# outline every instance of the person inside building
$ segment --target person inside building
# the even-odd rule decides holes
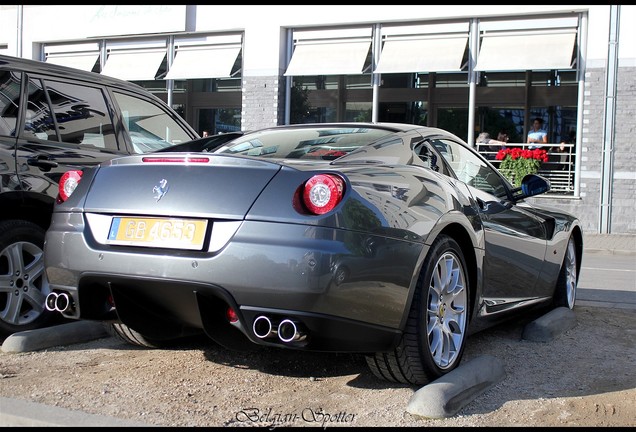
[[[552,160],[553,159],[557,167],[556,169],[562,170],[566,170],[571,169],[571,161],[573,150],[573,146],[576,142],[576,130],[571,130],[566,138],[561,142],[559,146],[555,146],[552,150],[553,154]]]
[[[529,133],[528,132],[527,143],[530,144],[527,148],[532,149],[539,148],[548,143],[547,132],[543,128],[544,120],[538,117],[533,120],[533,126]]]
[[[500,131],[498,135],[498,139],[492,139],[488,132],[483,132],[478,135],[476,142],[478,151],[482,153],[489,159],[495,159],[496,152],[497,152],[501,149],[505,149],[508,141],[508,135],[504,131]]]
[[[509,136],[508,135],[505,131],[501,130],[498,134],[497,141],[505,143],[503,145],[502,143],[502,148],[506,148],[507,144],[509,140]]]

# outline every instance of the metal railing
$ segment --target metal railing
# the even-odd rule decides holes
[[[561,144],[547,144],[540,147],[547,151],[548,155],[548,162],[543,162],[539,169],[538,174],[543,176],[550,180],[551,185],[551,189],[548,195],[574,195],[574,180],[575,172],[574,168],[575,160],[574,144],[563,144],[565,151],[558,151]],[[496,159],[496,155],[499,150],[498,146],[476,143],[476,150],[483,155],[498,169],[501,162]],[[526,148],[530,145],[526,143],[509,143],[507,148]]]

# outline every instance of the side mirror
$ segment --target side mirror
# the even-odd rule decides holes
[[[522,194],[516,198],[519,199],[534,196],[548,192],[551,188],[550,181],[546,178],[536,174],[528,174],[523,178],[520,190]]]

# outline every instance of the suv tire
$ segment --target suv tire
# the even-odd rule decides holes
[[[0,222],[0,333],[6,334],[35,329],[49,324],[55,315],[45,308],[45,298],[51,292],[44,268],[43,250],[45,234],[45,230],[32,222],[20,220],[7,220]]]

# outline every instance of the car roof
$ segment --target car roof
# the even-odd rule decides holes
[[[302,129],[325,128],[371,128],[392,130],[396,132],[408,131],[410,130],[423,128],[423,126],[402,123],[372,122],[333,122],[329,123],[308,123],[272,126],[271,127],[259,129],[248,132],[261,132],[266,130],[287,129]]]
[[[246,135],[271,130],[283,129],[322,128],[372,128],[389,130],[395,132],[405,132],[417,130],[426,135],[438,135],[451,136],[461,140],[449,131],[435,127],[405,123],[379,122],[332,122],[330,123],[308,123],[285,125],[280,125],[257,129],[245,132]]]
[[[51,76],[60,76],[66,78],[111,86],[138,92],[142,87],[131,82],[100,74],[55,64],[34,60],[0,54],[0,70],[4,69],[6,66],[28,72]]]

